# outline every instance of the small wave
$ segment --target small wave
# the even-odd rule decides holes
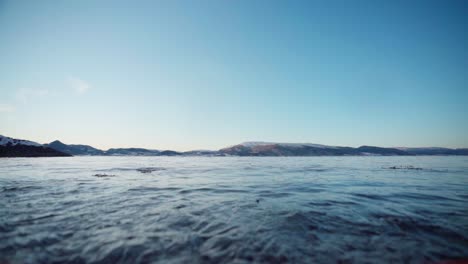
[[[223,188],[221,189],[217,189],[213,190],[213,193],[246,193],[249,191],[245,190],[235,189],[227,188]]]
[[[423,168],[419,167],[415,167],[411,165],[407,165],[403,166],[396,166],[384,167],[383,169],[400,170],[423,170]]]
[[[417,167],[410,165],[399,165],[401,166],[397,166],[383,167],[382,169],[394,170],[413,171],[422,171],[427,172],[444,173],[451,172],[455,173],[464,172],[462,171],[450,171],[447,169],[439,169],[429,168]]]
[[[134,168],[130,168],[118,167],[114,167],[116,168],[101,169],[97,169],[94,171],[99,172],[117,171],[133,171],[136,169]]]
[[[128,189],[128,191],[133,192],[153,192],[170,191],[176,191],[180,190],[180,188],[172,187],[163,188],[153,187],[136,187],[138,188],[134,188]]]
[[[260,196],[266,198],[279,198],[288,197],[292,195],[291,193],[285,192],[271,192],[265,191],[261,193],[260,192]]]
[[[18,224],[29,224],[39,220],[41,220],[54,217],[58,215],[56,214],[44,214],[46,215],[41,215],[28,218],[19,220],[15,223]]]
[[[392,198],[394,197],[397,198],[405,200],[414,200],[435,201],[441,201],[445,200],[454,201],[460,201],[457,199],[455,199],[444,196],[433,195],[429,194],[418,193],[414,193],[402,192],[403,193],[398,193],[391,195],[387,195],[387,197]]]
[[[158,171],[165,170],[165,168],[155,167],[143,167],[145,168],[140,168],[136,169],[138,172],[146,174],[147,173],[151,173],[155,171]]]
[[[329,200],[325,200],[323,201],[309,202],[308,205],[315,207],[315,206],[324,207],[339,206],[352,205],[356,205],[357,203],[350,201],[337,201]]]
[[[335,203],[324,201],[318,201],[316,202],[309,202],[308,205],[314,206],[327,207],[335,205],[333,204]]]
[[[166,168],[158,167],[142,167],[138,168],[124,167],[114,167],[116,168],[104,169],[99,169],[94,171],[100,172],[119,171],[137,171],[141,173],[151,173],[155,171],[159,171],[166,170]]]
[[[286,168],[287,172],[294,173],[298,173],[315,172],[324,172],[332,170],[329,168],[325,168],[317,166],[312,166],[314,167],[307,167],[297,168],[287,169]]]
[[[355,196],[369,199],[376,200],[385,200],[387,199],[383,196],[375,194],[359,193],[354,193],[351,195]]]
[[[1,190],[1,192],[9,192],[26,191],[32,191],[40,189],[42,189],[42,187],[38,186],[14,186],[12,187],[3,187]]]
[[[196,188],[192,189],[185,189],[178,192],[181,194],[187,194],[199,192],[211,192],[215,190],[216,189],[210,188]]]
[[[397,227],[402,231],[406,233],[411,233],[422,232],[428,235],[436,235],[442,237],[449,237],[455,240],[464,241],[468,244],[468,237],[467,237],[461,233],[455,231],[451,228],[447,227],[437,224],[433,224],[427,223],[427,220],[413,217],[393,215],[388,215],[384,214],[380,215],[378,214],[373,216],[375,217]]]
[[[200,193],[207,192],[218,194],[237,193],[248,193],[248,191],[246,190],[237,189],[227,188],[213,188],[201,187],[203,188],[184,189],[179,192],[181,194],[188,194],[202,192]]]
[[[0,221],[0,233],[6,233],[11,232],[15,230],[15,225],[6,223],[1,223]]]
[[[324,192],[325,190],[325,188],[317,188],[306,186],[292,186],[284,189],[290,191],[288,192],[297,193],[315,193]]]
[[[95,174],[92,176],[101,178],[108,177],[114,177],[117,175],[105,174]]]

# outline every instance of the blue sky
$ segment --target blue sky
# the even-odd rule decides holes
[[[117,147],[139,147],[182,150],[195,149],[215,149],[245,141],[309,142],[334,145],[427,146],[468,147],[468,1],[163,1],[0,1],[0,134],[44,143],[57,139],[67,143],[83,143],[102,148]]]

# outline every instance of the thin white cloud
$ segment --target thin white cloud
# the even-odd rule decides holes
[[[75,92],[79,94],[82,94],[88,91],[91,87],[91,85],[87,82],[81,79],[74,77],[68,77],[68,81],[70,85]]]
[[[43,97],[48,95],[49,94],[49,90],[43,89],[26,89],[22,88],[17,91],[16,96],[19,101],[23,103],[27,103],[31,100],[33,100],[39,97]]]
[[[0,113],[6,113],[13,112],[15,111],[15,107],[13,105],[7,104],[0,104]]]

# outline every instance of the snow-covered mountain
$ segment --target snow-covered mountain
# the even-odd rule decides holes
[[[9,145],[11,146],[22,145],[31,146],[35,146],[37,147],[42,146],[41,144],[31,141],[19,139],[15,139],[10,137],[5,137],[7,136],[0,135],[0,146],[5,146]]]
[[[17,139],[0,135],[0,157],[52,157],[69,156],[71,155],[56,150],[32,141]]]
[[[268,145],[279,145],[289,147],[294,147],[298,148],[306,146],[308,147],[323,148],[336,148],[335,146],[331,146],[319,144],[307,143],[284,143],[272,142],[252,141],[248,141],[250,142],[245,142],[238,144],[247,147],[263,146]]]
[[[405,147],[401,147],[397,149],[399,149],[414,155],[468,155],[468,149],[466,148],[461,148],[453,149],[449,148],[433,147],[421,147],[411,148]]]
[[[358,148],[345,147],[321,145],[322,144],[302,143],[285,143],[263,142],[246,142],[231,147],[225,148],[220,150],[220,153],[227,155],[244,156],[338,156],[361,155],[413,155],[402,150],[391,148],[384,148],[369,146],[362,146]]]
[[[468,155],[468,149],[464,148],[460,149],[440,148],[435,147],[427,148],[387,148],[372,146],[363,146],[355,148],[351,147],[331,146],[309,143],[281,143],[257,141],[244,142],[239,144],[221,149],[217,151],[203,150],[196,150],[183,152],[179,152],[170,150],[155,150],[140,148],[113,148],[106,151],[98,149],[88,145],[70,144],[65,144],[57,140],[50,143],[42,145],[32,141],[12,138],[0,135],[0,157],[31,157],[54,156],[78,156],[87,155],[110,156],[366,156],[370,155],[387,156],[433,155]]]
[[[468,155],[468,149],[464,148],[455,149],[435,147],[421,148],[405,148],[401,147],[397,148],[390,148],[371,146],[362,146],[357,148],[336,146],[330,146],[318,144],[304,143],[281,143],[254,141],[252,142],[246,142],[222,149],[218,152],[225,155],[244,156],[345,156],[349,155],[360,156],[376,155],[383,156],[399,156],[422,155]]]

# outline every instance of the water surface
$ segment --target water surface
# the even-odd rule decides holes
[[[428,263],[468,257],[468,157],[309,157],[305,158],[227,157],[72,157],[65,158],[0,159],[0,262],[15,263],[135,263],[218,263],[222,262],[315,263],[393,263]]]

